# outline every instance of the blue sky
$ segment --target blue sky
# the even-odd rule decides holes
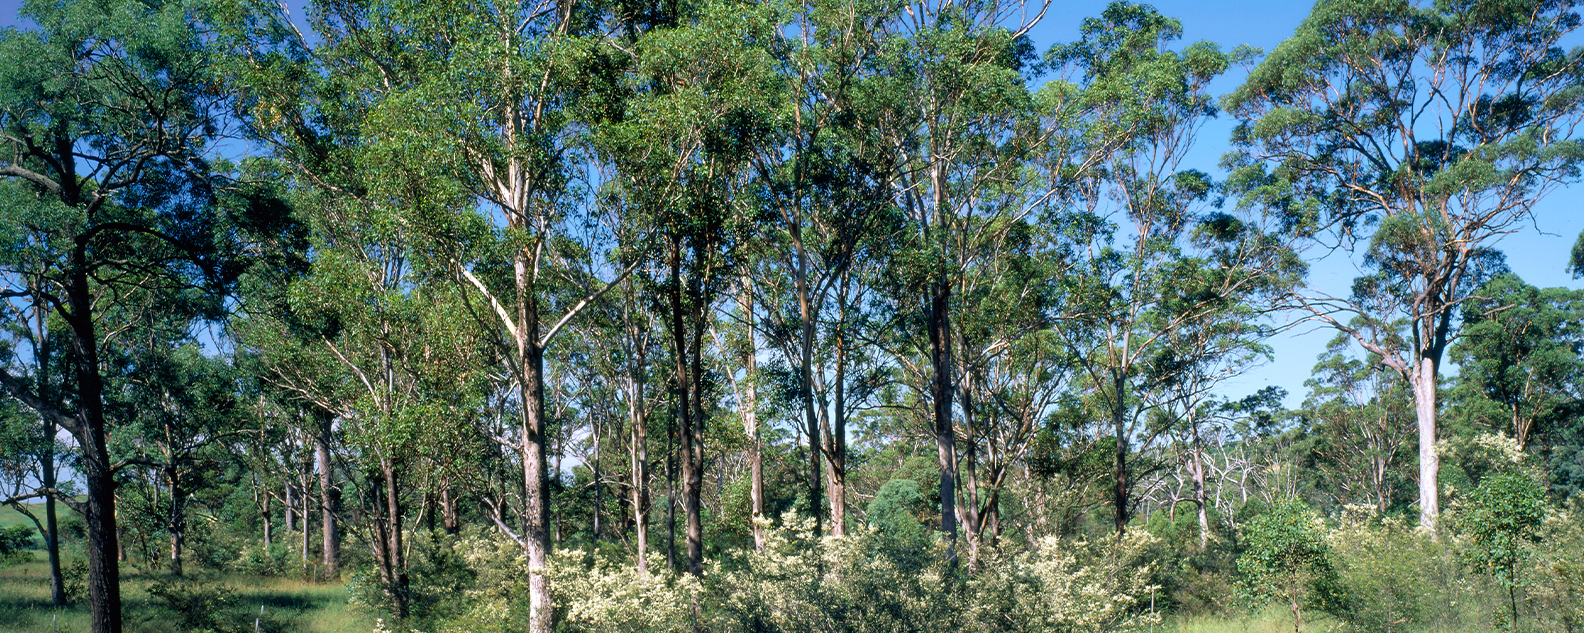
[[[1185,42],[1209,40],[1227,49],[1242,43],[1269,50],[1290,34],[1307,14],[1311,4],[1287,0],[1253,3],[1242,0],[1170,0],[1152,3],[1164,14],[1183,21]],[[1584,288],[1584,281],[1571,279],[1564,271],[1571,246],[1584,227],[1584,183],[1553,193],[1538,206],[1534,222],[1519,233],[1508,236],[1496,246],[1506,253],[1510,268],[1529,283],[1541,287]],[[1276,359],[1225,386],[1227,395],[1237,397],[1272,384],[1289,390],[1288,406],[1298,405],[1306,391],[1302,385],[1315,361],[1335,332],[1321,327],[1301,325],[1271,341]],[[1108,3],[1102,0],[1074,0],[1053,4],[1031,35],[1041,53],[1054,43],[1076,40],[1078,25],[1083,18],[1098,15]],[[1343,295],[1358,272],[1356,261],[1341,253],[1313,263],[1309,282],[1315,292]],[[1185,165],[1219,175],[1216,165],[1232,123],[1224,118],[1207,126],[1200,134],[1200,147]],[[21,0],[0,0],[0,25],[19,26],[17,12]],[[1214,87],[1220,92],[1231,91],[1242,78],[1236,69]],[[293,18],[302,21],[304,1],[290,1]]]

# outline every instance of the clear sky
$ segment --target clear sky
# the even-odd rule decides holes
[[[1240,44],[1248,44],[1269,50],[1292,33],[1312,5],[1303,1],[1281,0],[1251,3],[1246,0],[1166,0],[1152,3],[1164,14],[1183,21],[1184,43],[1208,39],[1227,49]],[[1506,253],[1510,268],[1530,284],[1542,287],[1584,288],[1584,280],[1572,280],[1564,271],[1571,246],[1584,227],[1584,182],[1554,193],[1538,207],[1534,223],[1496,245]],[[1272,341],[1276,359],[1227,386],[1227,395],[1237,397],[1272,384],[1289,390],[1288,406],[1297,406],[1305,392],[1303,383],[1318,356],[1335,333],[1324,328],[1301,325]],[[1098,15],[1108,3],[1104,0],[1074,0],[1054,3],[1030,35],[1041,53],[1054,43],[1076,40],[1078,25],[1083,18]],[[1309,283],[1316,292],[1343,295],[1358,272],[1356,261],[1341,254],[1313,263]],[[1224,118],[1208,126],[1200,133],[1198,149],[1186,166],[1219,175],[1216,166],[1232,124]],[[17,13],[21,0],[0,0],[0,26],[22,26]],[[1231,91],[1242,78],[1236,69],[1213,87],[1220,92]],[[304,1],[289,0],[293,17],[302,23]]]

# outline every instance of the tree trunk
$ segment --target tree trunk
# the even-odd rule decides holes
[[[103,402],[103,383],[100,375],[97,335],[93,320],[94,307],[87,277],[86,241],[80,238],[74,249],[68,297],[74,349],[73,363],[78,385],[78,413],[86,437],[79,437],[87,495],[85,518],[87,527],[88,593],[91,615],[91,630],[95,633],[120,633],[122,626],[118,551],[120,553],[115,498],[115,479],[107,449]]]
[[[1294,633],[1300,633],[1301,617],[1301,606],[1298,597],[1298,590],[1295,584],[1290,591],[1290,609],[1293,617]]]
[[[295,493],[295,484],[288,479],[284,484],[283,489],[284,498],[283,502],[284,508],[284,518],[286,530],[289,532],[297,531],[298,527],[297,518],[297,497]]]
[[[636,537],[636,566],[641,577],[647,576],[648,570],[647,560],[649,509],[648,480],[647,427],[643,401],[643,379],[640,370],[634,372],[629,408],[632,421],[632,445],[630,451],[632,478],[632,500]]]
[[[45,521],[46,531],[45,538],[50,574],[51,601],[54,606],[66,606],[67,600],[60,563],[59,536],[56,502],[53,495],[45,497]],[[53,462],[53,438],[50,451],[51,459],[42,466],[46,474],[43,483],[47,488],[54,489],[56,485]],[[51,431],[50,437],[53,437],[54,424],[48,424],[47,429]]]
[[[333,417],[326,412],[320,412],[319,428],[316,437],[316,454],[318,463],[322,543],[321,562],[325,567],[327,577],[333,576],[337,572],[339,559],[339,534],[336,520],[339,509],[339,493],[334,484],[329,444],[332,430]]]
[[[602,500],[602,486],[600,465],[601,443],[598,421],[598,417],[593,417],[591,421],[593,439],[592,476],[593,495],[592,514],[592,538],[595,543],[599,542],[601,529],[600,518],[600,512]]]
[[[537,318],[523,320],[530,331],[524,368],[525,378],[522,397],[525,404],[523,414],[523,452],[526,526],[525,543],[529,567],[530,617],[530,633],[549,633],[553,628],[553,608],[545,569],[551,545],[549,527],[549,487],[545,446],[545,436],[543,390],[543,357],[537,341]]]
[[[273,532],[274,528],[272,518],[272,506],[271,502],[272,498],[267,488],[262,494],[261,505],[261,514],[263,526],[263,547],[267,552],[272,546]]]
[[[835,373],[834,378],[835,404],[833,414],[834,421],[828,440],[827,460],[829,469],[829,498],[831,517],[831,533],[836,536],[845,536],[846,482],[846,447],[845,429],[846,425],[845,354],[842,325],[838,324],[834,342],[835,348]]]
[[[182,557],[185,534],[185,505],[187,497],[187,491],[180,485],[179,474],[174,468],[167,468],[165,474],[170,490],[170,509],[166,525],[169,536],[170,551],[169,569],[172,576],[179,577],[183,575]]]
[[[1208,546],[1210,533],[1207,508],[1207,501],[1205,475],[1203,460],[1203,446],[1200,434],[1198,419],[1194,418],[1191,425],[1193,435],[1192,454],[1192,471],[1195,501],[1198,507],[1197,511],[1200,530],[1200,550],[1205,551]]]
[[[1129,449],[1129,439],[1126,434],[1125,421],[1125,409],[1126,405],[1124,391],[1126,384],[1123,374],[1118,374],[1113,381],[1113,400],[1112,414],[1116,445],[1114,461],[1114,470],[1115,484],[1113,494],[1115,530],[1119,541],[1124,536],[1129,517],[1128,506],[1131,484],[1128,477],[1127,460]]]
[[[383,488],[374,492],[381,497],[378,502],[381,515],[376,520],[376,537],[373,544],[375,557],[387,597],[391,602],[394,617],[400,622],[409,618],[409,582],[405,563],[403,543],[402,509],[398,487],[399,483],[393,461],[389,456],[381,456],[379,465]]]
[[[822,533],[821,446],[821,432],[814,400],[813,379],[813,351],[815,327],[815,316],[808,286],[806,255],[799,249],[798,263],[795,269],[795,281],[801,324],[799,370],[800,381],[799,397],[802,405],[809,445],[809,467],[808,482],[810,498],[809,508],[813,518],[813,534],[817,537]]]
[[[763,551],[765,544],[765,532],[760,522],[764,514],[763,466],[762,457],[762,439],[759,432],[757,414],[757,349],[755,315],[752,295],[753,289],[753,279],[751,274],[744,274],[742,281],[740,307],[745,323],[747,343],[741,358],[744,369],[744,385],[741,405],[741,414],[745,434],[749,441],[751,476],[751,485],[750,489],[752,532],[756,551]]]
[[[686,522],[686,546],[690,574],[702,577],[702,534],[699,502],[702,486],[701,448],[695,427],[700,421],[694,420],[693,391],[694,372],[699,361],[689,355],[696,350],[696,344],[689,340],[684,311],[681,272],[681,253],[680,238],[672,238],[669,251],[670,267],[670,323],[673,342],[674,376],[676,383],[676,405],[681,458],[682,492]]]
[[[930,340],[933,375],[931,387],[933,404],[934,429],[939,467],[939,495],[942,532],[947,536],[947,559],[955,566],[957,533],[956,508],[956,460],[951,412],[953,391],[952,380],[951,336],[949,314],[951,288],[942,275],[932,286],[927,318]]]
[[[965,369],[960,385],[965,435],[964,458],[965,463],[961,473],[964,482],[965,494],[962,510],[965,535],[969,550],[969,569],[977,569],[981,543],[980,539],[981,519],[979,513],[979,485],[977,469],[977,442],[975,414],[973,395],[972,373]]]
[[[1436,527],[1439,515],[1438,481],[1439,463],[1435,447],[1436,440],[1437,372],[1435,360],[1427,355],[1419,361],[1418,371],[1414,373],[1412,386],[1415,394],[1415,404],[1419,441],[1419,485],[1420,525],[1433,532]]]
[[[667,549],[667,562],[668,570],[673,572],[677,569],[675,540],[676,530],[675,512],[676,506],[677,435],[675,431],[675,422],[672,429],[667,434],[666,473],[667,479],[667,511],[666,515],[667,529],[666,545]],[[679,417],[681,414],[673,414]]]
[[[50,572],[51,603],[58,607],[66,605],[67,601],[60,563],[59,535],[56,500],[52,492],[44,498],[45,508],[44,537]],[[35,353],[38,392],[41,400],[53,406],[59,406],[59,401],[49,375],[51,351],[47,318],[48,310],[41,300],[34,311],[36,324]],[[55,491],[57,484],[55,461],[55,443],[58,429],[53,417],[42,414],[45,432],[45,443],[40,454],[40,483],[46,490]]]

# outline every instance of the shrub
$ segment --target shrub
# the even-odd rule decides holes
[[[1319,608],[1325,611],[1341,611],[1337,574],[1333,566],[1322,520],[1318,513],[1296,498],[1286,498],[1273,503],[1267,512],[1252,519],[1244,527],[1245,552],[1238,560],[1238,568],[1242,578],[1240,585],[1251,606],[1267,604],[1278,599],[1286,601],[1292,613],[1295,633],[1300,629],[1303,607]]]
[[[1344,524],[1330,535],[1329,541],[1337,558],[1340,586],[1346,597],[1346,608],[1332,611],[1354,630],[1384,633],[1402,631],[1422,621],[1425,610],[1425,595],[1430,592],[1425,571],[1434,564],[1435,546],[1425,534],[1418,532],[1400,517],[1379,518],[1371,507],[1360,512],[1344,513]]]
[[[161,610],[172,617],[155,619],[146,624],[144,629],[151,630],[199,631],[221,633],[236,631],[251,630],[251,621],[243,622],[236,610],[236,593],[226,585],[209,583],[191,578],[156,579],[147,590],[157,600]]]
[[[1518,615],[1517,589],[1520,584],[1519,571],[1531,554],[1530,545],[1539,542],[1545,514],[1544,491],[1530,476],[1514,472],[1502,472],[1485,478],[1457,507],[1456,528],[1469,542],[1464,552],[1471,565],[1492,575],[1508,594],[1508,624],[1516,632]]]
[[[27,559],[27,551],[34,548],[35,544],[33,540],[34,530],[26,525],[14,525],[10,526],[0,527],[0,563],[9,563]]]
[[[297,566],[292,552],[282,545],[275,544],[268,548],[258,546],[245,548],[233,559],[218,567],[244,574],[261,577],[274,577],[284,575],[296,570]],[[220,552],[226,550],[214,550]]]
[[[558,551],[552,561],[550,572],[551,585],[557,597],[558,614],[564,630],[574,632],[651,633],[692,631],[692,606],[699,599],[700,585],[691,575],[674,573],[665,569],[664,561],[657,554],[649,562],[652,573],[641,575],[632,564],[589,555],[581,549]]]
[[[1144,562],[1145,554],[1157,540],[1149,533],[1135,529],[1119,542],[1107,536],[1098,542],[1068,541],[1049,536],[1038,541],[1032,551],[989,562],[985,571],[969,582],[973,621],[986,630],[1016,631],[1091,632],[1140,630],[1159,621],[1157,613],[1143,609],[1145,596],[1159,588],[1151,584],[1152,566]]]
[[[947,564],[944,544],[935,540],[919,556],[887,550],[895,542],[913,548],[911,542],[873,528],[847,537],[812,538],[808,521],[786,516],[782,528],[769,532],[764,552],[744,552],[735,568],[706,577],[707,598],[712,600],[710,629],[725,631],[762,631],[899,632],[947,630],[1043,632],[1125,631],[1142,628],[1155,620],[1140,603],[1154,588],[1149,582],[1151,568],[1140,560],[1154,538],[1138,531],[1119,544],[1108,538],[1098,542],[1068,541],[1052,537],[1040,540],[1034,550],[1012,556],[987,550],[982,571],[971,573],[964,567]]]

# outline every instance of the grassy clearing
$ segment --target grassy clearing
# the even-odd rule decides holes
[[[347,606],[347,594],[342,583],[311,583],[296,579],[201,574],[197,577],[208,586],[224,585],[233,592],[234,600],[225,605],[221,620],[230,623],[233,630],[250,631],[261,606],[265,609],[259,630],[268,632],[335,633],[366,633],[373,628],[372,617]],[[33,561],[0,567],[0,631],[11,633],[49,633],[52,629],[52,620],[60,633],[87,631],[89,624],[87,605],[81,603],[58,609],[50,605],[48,568],[41,552],[36,552]],[[180,630],[176,616],[148,591],[157,578],[123,566],[122,590],[124,622],[127,631],[155,633]]]
[[[4,505],[0,507],[0,527],[20,524],[34,527],[34,523],[16,509],[9,505]],[[44,509],[44,504],[24,504],[31,511],[42,520]]]
[[[1292,631],[1291,614],[1284,608],[1273,605],[1260,612],[1241,617],[1215,616],[1169,617],[1155,630],[1161,633],[1279,633]],[[1341,623],[1322,614],[1305,612],[1302,631],[1318,633],[1341,630]]]

